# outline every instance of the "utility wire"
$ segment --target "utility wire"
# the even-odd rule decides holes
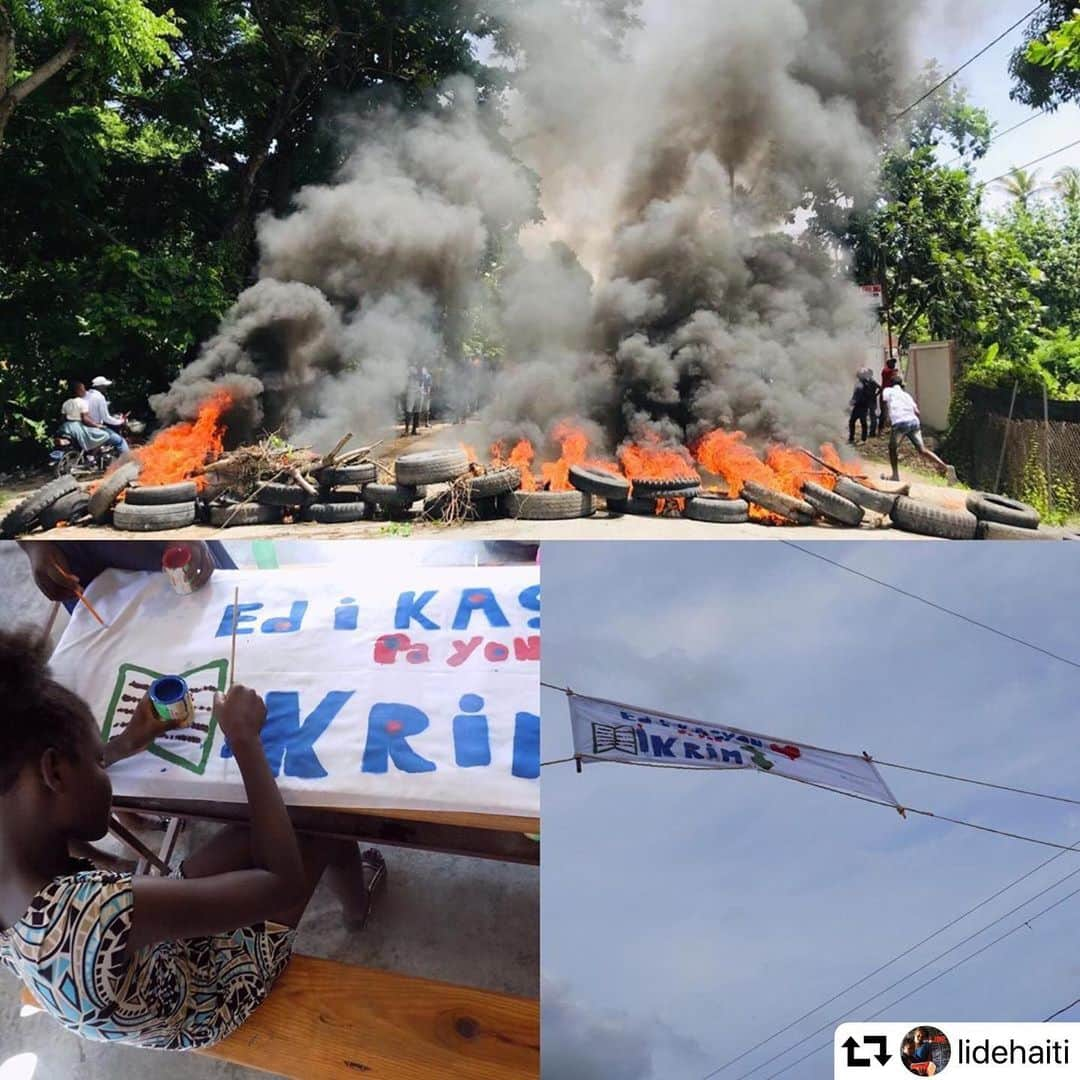
[[[1017,644],[1075,668],[1080,669],[1080,662],[1061,655],[990,625],[946,607],[917,594],[910,592],[888,582],[861,571],[789,540],[780,540],[779,542],[806,555],[824,562],[844,571],[874,583],[920,603]],[[1075,145],[1080,145],[1079,139]]]
[[[1003,39],[1014,30],[1033,16],[1044,6],[1047,0],[1041,0],[1038,4],[1018,20],[1001,33],[987,45],[928,90],[914,102],[892,117],[894,121],[901,118],[925,101]]]
[[[1080,139],[1079,139],[1056,150],[1041,156],[1020,166],[1017,166],[1002,174],[990,180],[981,182],[981,186],[986,186],[1004,179],[1011,175],[1015,172],[1021,170],[1025,170],[1061,153],[1080,145]]]
[[[1006,129],[994,135],[986,144],[986,150],[997,144],[1004,137],[1037,119],[1050,114],[1046,110],[1041,110],[1034,113],[1030,116]],[[944,167],[947,168],[953,164],[963,159],[967,155],[963,154],[959,154],[954,157],[945,163]]]
[[[1050,1022],[1063,1013],[1080,1003],[1080,998],[1077,999],[1048,1017],[1042,1022]]]
[[[821,1033],[835,1027],[847,1017],[909,980],[931,965],[936,963],[1015,914],[1028,905],[1080,873],[1078,868],[1033,895],[1010,910],[975,931],[907,974],[868,997],[848,1008],[843,1015],[834,1018],[740,1076],[738,1080],[743,1080],[802,1045]],[[872,1020],[929,983],[923,983],[920,987],[891,1002],[880,1011],[867,1018]],[[1080,893],[1079,888],[1057,901],[1054,906]],[[961,961],[939,973],[939,977],[965,961]],[[1027,919],[1017,927],[1027,925],[1033,920]],[[809,1053],[816,1053],[821,1048],[816,1048]],[[798,1062],[792,1062],[786,1068],[791,1067]]]
[[[849,985],[737,1056],[725,1063],[708,1075],[704,1080],[710,1079],[808,1018],[911,954],[932,940],[1000,897],[1063,856],[1065,852],[1058,852],[1010,882],[953,919],[936,929],[916,943],[907,947],[869,973]],[[1058,885],[1071,876],[1075,871],[1053,883]],[[1079,839],[1073,849],[1080,847]],[[1037,897],[1031,897],[1028,902]]]
[[[876,1013],[872,1014],[867,1020],[876,1019],[895,1006],[969,961],[984,953],[1022,928],[1027,927],[1038,918],[1080,893],[1078,889],[1055,902],[980,948],[900,997],[895,999]],[[776,1072],[769,1075],[765,1080],[773,1080],[798,1064],[817,1053],[832,1046],[832,1040],[820,1045]]]

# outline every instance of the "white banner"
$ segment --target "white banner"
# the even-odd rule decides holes
[[[896,806],[895,800],[872,762],[860,756],[824,750],[787,740],[573,694],[569,697],[575,756],[588,760],[712,769],[749,768],[860,795]]]
[[[79,604],[50,663],[55,677],[87,701],[107,738],[123,728],[149,683],[160,675],[182,675],[190,685],[196,710],[193,726],[162,735],[149,751],[111,768],[116,794],[244,801],[241,778],[210,709],[214,691],[228,687],[233,622],[237,621],[235,681],[256,689],[268,704],[262,742],[287,803],[307,805],[467,811],[536,817],[539,813],[539,567],[416,568],[372,577],[360,564],[354,571],[338,567],[216,572],[207,587],[189,596],[176,596],[163,574],[108,570],[85,593],[108,625],[104,630]]]

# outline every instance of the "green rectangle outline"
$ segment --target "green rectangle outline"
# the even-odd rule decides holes
[[[197,765],[169,751],[152,744],[149,748],[149,752],[160,758],[199,775],[204,775],[212,749],[217,725],[216,717],[211,715],[201,760]],[[118,704],[129,673],[138,673],[149,677],[150,681],[162,677],[162,673],[143,668],[134,664],[124,663],[119,669],[115,689],[107,710],[107,721],[102,732],[103,739],[107,742],[112,728],[116,708]],[[222,658],[181,673],[181,677],[186,679],[190,675],[217,670],[218,691],[225,690],[228,661]]]

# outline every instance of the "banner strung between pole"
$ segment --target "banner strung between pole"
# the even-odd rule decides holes
[[[825,750],[788,740],[612,702],[571,694],[569,701],[575,756],[582,760],[703,769],[752,769],[852,794],[895,806],[899,805],[871,760],[861,756]]]
[[[359,808],[405,808],[532,817],[539,816],[539,718],[540,604],[539,567],[420,568],[376,576],[354,567],[217,571],[203,590],[177,597],[163,574],[107,571],[93,581],[86,593],[109,626],[105,630],[78,605],[50,664],[56,678],[87,701],[106,739],[122,730],[155,677],[178,674],[188,682],[196,715],[190,726],[160,735],[148,753],[123,761],[110,770],[119,795],[245,801],[244,785],[213,711],[214,693],[226,690],[232,677],[261,693],[268,709],[261,740],[283,796],[289,804]],[[229,671],[234,631],[236,672]]]

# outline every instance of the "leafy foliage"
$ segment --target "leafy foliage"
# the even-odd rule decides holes
[[[1015,100],[1039,109],[1055,109],[1068,102],[1080,102],[1080,64],[1073,63],[1078,21],[1075,17],[1076,0],[1046,0],[1026,29],[1024,42],[1014,51],[1010,63],[1010,70],[1014,81],[1011,95]]]
[[[1031,63],[1058,71],[1062,69],[1073,70],[1080,70],[1080,13],[1074,11],[1073,18],[1057,29],[1049,32],[1045,41],[1032,41],[1028,46],[1026,57]]]

